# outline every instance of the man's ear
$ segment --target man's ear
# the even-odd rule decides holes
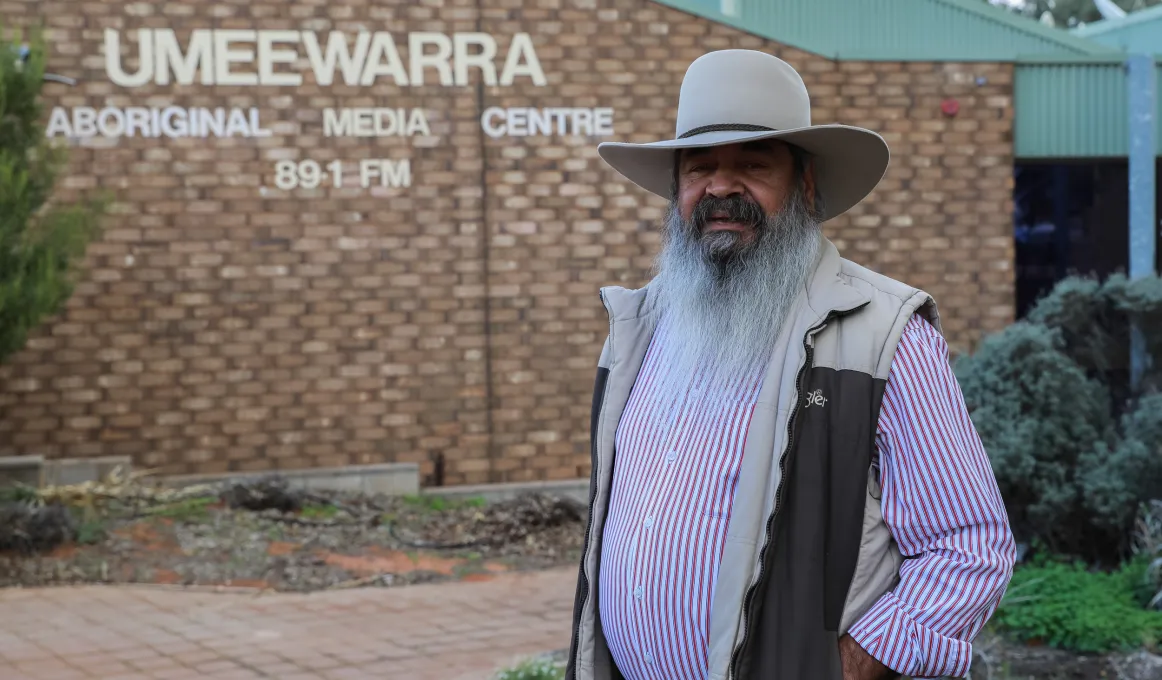
[[[814,157],[807,157],[803,173],[803,182],[804,196],[807,206],[814,212],[816,204],[815,164]]]

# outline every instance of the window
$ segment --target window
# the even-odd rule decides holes
[[[1125,160],[1099,160],[1101,161],[1061,163],[1018,162],[1015,168],[1014,183],[1014,221],[1016,246],[1017,318],[1025,316],[1034,303],[1060,280],[1072,274],[1095,275],[1104,278],[1116,272],[1125,272],[1128,265],[1128,166]]]

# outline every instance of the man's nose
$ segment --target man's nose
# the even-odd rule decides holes
[[[741,181],[739,174],[729,167],[719,166],[715,171],[707,188],[707,193],[719,198],[725,198],[736,195],[740,195],[744,193],[745,189]]]

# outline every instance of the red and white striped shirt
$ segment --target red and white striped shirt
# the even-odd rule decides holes
[[[627,680],[706,680],[710,609],[747,434],[765,367],[728,385],[708,390],[699,375],[692,376],[686,394],[664,394],[658,388],[668,366],[665,323],[656,331],[616,434],[617,459],[602,546],[599,607],[604,631],[615,662]],[[970,643],[999,603],[1012,562],[1013,541],[988,459],[970,419],[948,361],[948,348],[942,336],[919,316],[907,324],[893,361],[878,422],[877,443],[884,519],[905,556],[899,585],[880,599],[848,632],[868,653],[904,675],[930,677],[967,675],[972,655]]]

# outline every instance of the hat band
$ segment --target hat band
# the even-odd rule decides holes
[[[748,132],[771,131],[778,131],[774,128],[760,125],[750,124],[735,123],[733,124],[717,124],[702,126],[689,130],[678,137],[678,139],[682,139],[706,133],[722,131],[744,131]]]

